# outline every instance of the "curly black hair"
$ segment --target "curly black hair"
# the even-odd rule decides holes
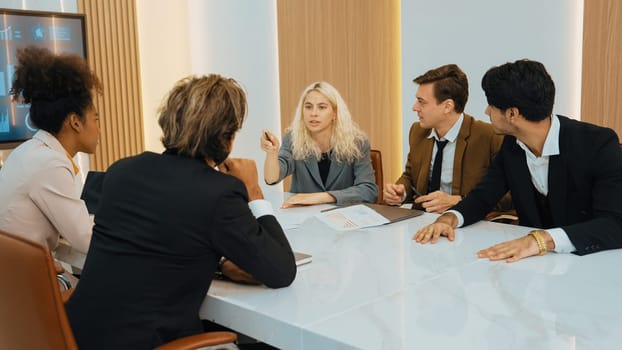
[[[511,107],[516,107],[527,120],[534,121],[539,121],[551,116],[553,108],[555,95],[555,86],[551,77],[542,63],[527,59],[523,59],[490,68],[483,77],[481,84],[486,96],[488,104],[504,111]]]
[[[102,89],[101,83],[97,77],[90,69],[86,61],[79,56],[70,54],[55,54],[44,48],[31,46],[18,50],[14,79],[10,92],[14,100],[24,103],[30,103],[30,118],[36,127],[56,135],[60,130],[64,120],[73,112],[83,119],[85,110],[93,105],[93,90],[100,94]]]

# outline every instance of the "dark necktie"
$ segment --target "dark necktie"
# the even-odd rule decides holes
[[[448,141],[446,140],[442,141],[436,140],[437,150],[434,161],[433,166],[431,178],[428,185],[428,193],[436,191],[440,189],[440,183],[442,164],[443,150]]]

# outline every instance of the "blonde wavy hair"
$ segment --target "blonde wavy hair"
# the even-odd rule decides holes
[[[333,86],[326,82],[314,82],[305,89],[301,95],[294,116],[292,123],[288,130],[291,134],[292,144],[292,151],[294,159],[298,160],[302,160],[312,156],[319,160],[322,153],[317,143],[312,139],[311,135],[304,122],[303,111],[303,107],[306,97],[310,92],[315,91],[323,95],[329,100],[336,115],[330,142],[332,152],[338,162],[351,162],[362,156],[359,144],[367,139],[366,135],[352,119],[350,112],[345,102],[339,93]]]

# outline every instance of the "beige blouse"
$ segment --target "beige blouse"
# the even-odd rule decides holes
[[[74,172],[74,165],[59,141],[47,131],[39,130],[32,138],[15,149],[9,156],[0,171],[0,230],[16,234],[47,245],[53,250],[58,243],[60,234],[77,250],[86,253],[91,239],[93,222],[84,203],[80,198],[80,180]]]

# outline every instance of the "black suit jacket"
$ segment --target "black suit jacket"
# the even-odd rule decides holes
[[[96,216],[93,236],[81,278],[66,307],[78,345],[82,349],[151,349],[163,343],[185,336],[203,332],[198,314],[221,256],[225,256],[271,288],[288,286],[295,279],[296,269],[295,260],[289,244],[275,217],[271,215],[255,218],[249,209],[245,186],[238,179],[214,170],[203,161],[170,154],[148,153],[118,161],[109,168],[103,183],[103,194]]]
[[[559,144],[560,154],[549,158],[548,184],[549,188],[548,198],[554,226],[563,228],[576,249],[576,254],[583,255],[607,249],[622,248],[622,153],[617,136],[613,130],[559,116],[560,125]],[[516,142],[516,137],[506,136],[499,153],[483,179],[467,197],[453,208],[463,214],[466,226],[482,219],[507,190],[511,191],[512,199],[521,225],[545,229],[537,209],[534,191],[524,152]]]

